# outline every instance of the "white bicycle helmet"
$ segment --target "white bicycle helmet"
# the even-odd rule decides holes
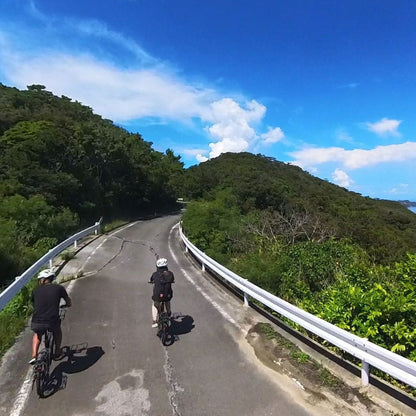
[[[45,269],[40,272],[37,277],[39,280],[44,278],[49,279],[52,281],[53,281],[55,277],[55,273],[51,270],[49,269]]]
[[[168,262],[166,258],[160,258],[156,261],[156,265],[158,268],[165,267],[168,265]]]

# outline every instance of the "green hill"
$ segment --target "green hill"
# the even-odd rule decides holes
[[[187,170],[184,182],[184,195],[190,199],[213,199],[216,191],[228,188],[237,199],[236,203],[243,216],[254,211],[284,211],[288,216],[294,213],[313,216],[334,238],[348,238],[366,249],[377,262],[386,264],[405,257],[406,252],[416,253],[416,216],[398,202],[372,199],[350,191],[313,176],[298,167],[286,164],[264,156],[247,153],[227,153]]]
[[[85,224],[89,224],[102,216],[108,221],[112,218],[135,218],[146,213],[164,210],[174,207],[176,203],[176,183],[180,181],[184,169],[180,159],[169,150],[162,154],[152,149],[152,143],[146,141],[138,134],[132,134],[97,115],[88,107],[67,97],[57,97],[40,85],[34,85],[23,91],[0,84],[0,259],[1,263],[0,282],[13,278],[47,250]]]

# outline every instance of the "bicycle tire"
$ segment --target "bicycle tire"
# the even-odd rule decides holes
[[[169,333],[168,335],[169,330],[168,325],[165,323],[162,324],[161,336],[161,340],[162,344],[166,346],[167,345],[168,337]]]
[[[49,379],[49,373],[55,349],[56,348],[55,339],[52,331],[46,331],[43,336],[43,340],[45,348],[39,353],[38,360],[40,361],[35,369],[35,377],[36,387],[37,393],[40,398],[46,398],[45,392]]]
[[[36,379],[36,387],[37,393],[40,398],[45,398],[45,387],[47,382],[46,377],[44,366],[42,363],[42,368],[41,370],[37,370]]]
[[[56,345],[54,333],[52,331],[48,331],[45,335],[46,339],[47,337],[47,341],[45,344],[46,349],[47,353],[47,368],[49,373],[49,368],[55,355],[56,349]]]

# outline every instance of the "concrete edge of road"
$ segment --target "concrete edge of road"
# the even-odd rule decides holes
[[[68,252],[70,255],[68,259],[63,259],[54,264],[57,276],[57,282],[63,284],[95,273],[94,272],[84,273],[84,269],[85,265],[88,261],[106,240],[106,239],[119,232],[136,224],[139,221],[135,221],[130,223],[124,224],[109,231],[95,235],[88,236],[79,243],[76,249],[73,247],[69,248]],[[90,252],[86,253],[87,248],[94,245],[94,243],[98,243],[95,247],[91,247]]]
[[[293,328],[289,326],[284,322],[264,309],[252,302],[249,302],[249,306],[272,323],[279,334],[286,338],[322,365],[352,388],[359,388],[361,392],[372,395],[397,408],[403,415],[416,414],[416,398],[391,384],[374,375],[370,375],[370,385],[365,387],[361,386],[361,368],[351,362],[347,361],[332,351]],[[243,295],[231,285],[214,272],[206,268],[205,273],[217,282],[226,290],[231,292],[243,302]],[[190,252],[184,253],[190,260],[196,268],[200,268],[200,263]]]

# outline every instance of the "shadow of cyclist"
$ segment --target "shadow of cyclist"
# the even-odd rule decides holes
[[[53,370],[50,376],[46,391],[45,397],[49,397],[56,393],[56,392],[65,388],[67,383],[68,375],[84,371],[96,363],[105,353],[101,346],[96,346],[87,348],[87,343],[69,347],[62,347],[67,360],[58,364]]]
[[[194,323],[194,319],[191,316],[187,315],[180,315],[180,314],[174,316],[171,321],[171,331],[172,335],[176,337],[176,336],[185,334],[191,332],[191,330],[195,327]]]

